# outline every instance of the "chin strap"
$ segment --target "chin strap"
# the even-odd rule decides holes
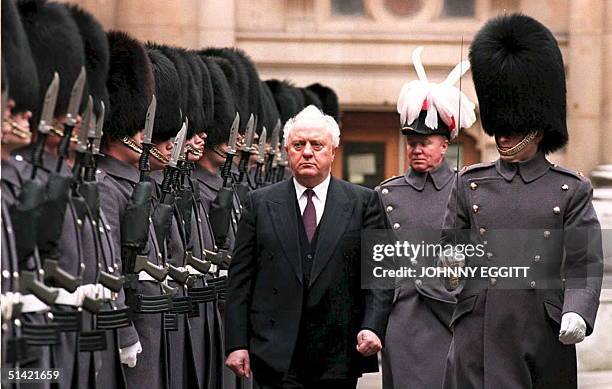
[[[532,130],[518,143],[514,146],[508,149],[501,149],[498,144],[497,146],[498,153],[502,156],[507,157],[515,156],[526,148],[538,135],[538,131]]]

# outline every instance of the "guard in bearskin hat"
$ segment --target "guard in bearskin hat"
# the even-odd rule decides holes
[[[108,215],[109,224],[115,243],[114,252],[122,254],[127,301],[133,313],[133,321],[136,332],[132,338],[121,339],[120,355],[128,386],[145,386],[151,388],[165,388],[168,381],[167,375],[165,331],[162,326],[162,319],[171,306],[168,290],[157,273],[165,266],[162,249],[156,238],[155,229],[147,215],[151,214],[151,196],[154,190],[153,184],[147,180],[146,171],[139,171],[139,167],[146,168],[140,161],[145,141],[145,129],[151,138],[153,121],[146,119],[148,115],[155,117],[153,98],[155,91],[155,81],[153,67],[144,45],[125,33],[114,31],[107,33],[110,51],[110,66],[107,84],[111,109],[102,144],[102,156],[98,162],[100,172],[96,175],[100,186],[100,201],[102,210]],[[130,259],[136,249],[136,262]]]
[[[600,226],[592,204],[592,185],[580,174],[549,162],[546,156],[564,146],[568,140],[566,121],[566,91],[564,65],[557,41],[549,29],[531,17],[513,13],[492,19],[478,32],[471,46],[469,55],[484,131],[494,137],[500,158],[493,162],[474,165],[462,171],[450,196],[444,224],[446,241],[457,241],[457,230],[471,230],[470,242],[483,244],[484,254],[465,258],[465,265],[474,267],[507,266],[523,266],[529,269],[526,275],[502,278],[487,274],[465,280],[450,324],[453,334],[445,370],[444,388],[489,387],[577,388],[575,346],[593,331],[599,300],[602,272],[602,254]],[[446,256],[442,263],[452,266],[462,265],[463,260],[457,256]]]

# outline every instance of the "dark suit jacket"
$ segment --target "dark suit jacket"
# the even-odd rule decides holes
[[[356,377],[365,372],[378,370],[376,355],[365,359],[355,351],[358,330],[366,328],[375,332],[383,341],[393,291],[361,289],[361,230],[385,228],[385,218],[375,191],[332,178],[329,187],[324,212],[319,225],[317,245],[308,287],[304,287],[298,229],[299,217],[293,180],[288,180],[250,193],[239,225],[235,249],[229,272],[228,298],[226,304],[226,353],[239,349],[249,349],[254,374],[259,370],[283,373],[288,371],[295,348],[301,321],[307,314],[306,333],[317,336],[305,341],[310,342],[308,349],[317,355],[313,362],[324,378]]]

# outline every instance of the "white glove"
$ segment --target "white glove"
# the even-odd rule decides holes
[[[439,257],[438,262],[438,266],[443,267],[465,267],[465,254],[461,253],[452,252],[451,255],[445,255],[443,252]]]
[[[560,330],[559,334],[559,338],[560,342],[566,345],[576,344],[584,340],[586,333],[586,324],[584,319],[578,314],[574,312],[566,312],[562,317]]]
[[[119,350],[120,354],[120,360],[122,364],[128,365],[128,367],[133,368],[136,366],[137,360],[137,355],[141,353],[142,351],[141,343],[139,341],[126,347]]]
[[[20,294],[18,293],[7,292],[6,294],[1,295],[0,302],[1,308],[0,308],[3,321],[4,320],[11,320],[12,316],[13,310],[14,305],[20,303]]]
[[[82,285],[78,287],[76,291],[74,292],[77,296],[78,301],[78,305],[81,306],[86,296],[87,297],[91,299],[96,299],[96,285],[92,284],[85,284],[87,285]]]
[[[113,292],[109,289],[105,287],[101,284],[96,284],[96,297],[100,299],[113,299]]]

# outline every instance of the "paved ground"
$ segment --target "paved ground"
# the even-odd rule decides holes
[[[579,373],[579,389],[612,389],[612,371],[604,371],[600,372],[591,372]],[[359,382],[358,389],[379,389],[382,387],[380,374],[366,374]]]

